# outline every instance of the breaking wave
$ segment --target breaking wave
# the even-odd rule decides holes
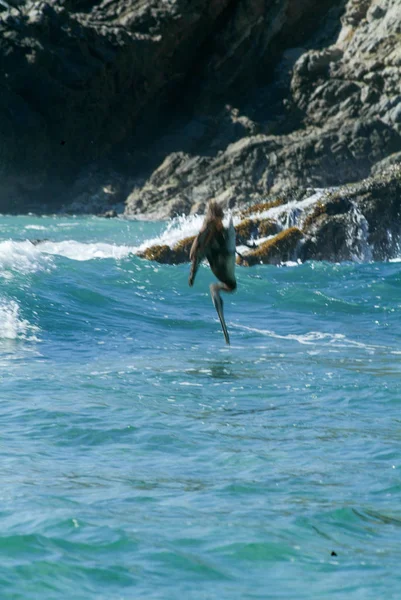
[[[0,340],[11,340],[22,339],[30,341],[38,341],[37,334],[39,330],[37,326],[30,324],[29,321],[21,317],[19,304],[14,300],[8,300],[4,299],[0,299]]]
[[[110,258],[117,259],[121,259],[136,253],[136,248],[129,246],[97,242],[98,243],[84,243],[72,240],[56,242],[45,241],[39,244],[39,248],[42,253],[61,256],[78,261],[85,261],[95,259],[105,259]]]
[[[27,241],[20,242],[18,241],[7,240],[0,242],[0,276],[6,279],[11,278],[14,272],[25,274],[32,273],[50,267],[50,259],[43,255],[31,242]]]

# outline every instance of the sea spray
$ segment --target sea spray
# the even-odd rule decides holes
[[[44,256],[36,246],[29,241],[20,241],[6,240],[0,242],[0,276],[7,279],[11,277],[16,273],[25,274],[32,273],[42,269],[50,268],[51,264],[51,259]]]
[[[9,340],[24,339],[30,341],[38,341],[36,335],[39,330],[37,326],[30,324],[29,321],[21,317],[19,304],[14,300],[8,300],[4,298],[0,298],[0,340],[8,339]]]

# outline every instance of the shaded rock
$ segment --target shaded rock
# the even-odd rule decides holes
[[[163,180],[162,188],[169,205],[178,197],[190,212],[191,202],[203,207],[209,198],[219,198],[229,190],[225,198],[227,206],[260,203],[268,194],[279,193],[293,187],[319,187],[336,186],[366,178],[376,163],[401,150],[401,130],[399,126],[401,117],[400,80],[399,23],[401,19],[401,6],[397,0],[383,0],[379,10],[372,8],[370,0],[350,0],[342,4],[343,12],[333,10],[327,12],[320,28],[303,47],[286,50],[285,59],[277,61],[280,68],[275,81],[253,93],[254,106],[242,106],[243,116],[250,116],[255,126],[248,127],[246,136],[225,146],[223,142],[214,144],[219,150],[215,156],[209,153],[204,164],[196,163],[196,148],[192,148],[190,156],[182,157],[178,171],[185,170],[187,175],[182,184],[170,172],[168,179]],[[263,119],[262,107],[264,98],[269,100],[267,106],[275,106],[274,127],[271,119]],[[151,199],[152,212],[158,202],[157,189],[153,189]],[[341,17],[341,30],[336,32],[331,23]],[[139,198],[149,191],[148,182],[142,190],[136,190]],[[126,212],[131,213],[132,205],[128,200]],[[318,39],[320,47],[308,48],[308,44],[314,45]],[[147,198],[142,209],[147,210]],[[261,120],[254,119],[257,114]]]
[[[401,151],[390,155],[385,158],[374,165],[371,170],[372,176],[379,175],[393,167],[401,166]]]
[[[112,209],[98,215],[100,217],[108,219],[112,218],[116,218],[118,215],[118,213],[113,209]]]
[[[315,226],[314,235],[306,239],[304,244],[300,252],[300,256],[303,261],[308,260],[325,260],[335,262],[345,261],[355,259],[349,246],[349,232],[351,220],[345,215],[335,215],[330,218],[327,214],[322,214],[320,219],[315,222]]]
[[[250,238],[254,237],[258,234],[258,229],[256,221],[250,219],[246,219],[236,226],[235,227],[236,237],[236,241],[237,245],[243,244],[247,243]]]
[[[225,207],[242,207],[265,202],[267,196],[280,195],[295,188],[337,186],[367,178],[388,157],[401,152],[401,57],[400,40],[401,5],[399,0],[320,0],[241,0],[173,0],[116,0],[112,2],[12,0],[13,5],[0,11],[0,71],[3,79],[0,100],[0,211],[16,211],[36,205],[51,212],[62,205],[67,212],[101,213],[125,205],[126,215],[158,219],[201,211],[211,197]]]
[[[254,238],[256,245],[259,239],[270,235],[274,236],[239,257],[237,263],[244,266],[251,266],[257,264],[278,264],[290,260],[358,261],[385,260],[399,255],[401,235],[401,165],[394,165],[376,175],[357,183],[345,185],[333,190],[326,190],[314,204],[300,202],[300,209],[294,201],[289,206],[283,221],[288,221],[288,215],[293,214],[297,225],[278,231],[283,226],[270,219],[246,218],[236,226],[237,244],[243,245]],[[187,261],[194,236],[183,240],[171,248],[167,246],[155,246],[142,253],[143,258],[173,264]],[[250,215],[257,214],[260,204],[254,207],[250,206],[246,212]]]
[[[400,247],[401,231],[401,166],[393,166],[387,170],[355,184],[344,186],[326,196],[326,202],[320,202],[304,223],[305,240],[300,251],[300,258],[305,261],[310,259],[335,261],[354,260],[386,260],[398,255]]]
[[[195,238],[195,236],[192,236],[185,238],[176,244],[173,248],[173,262],[175,263],[188,262],[191,248]]]
[[[331,216],[338,215],[349,212],[352,208],[352,203],[348,197],[340,196],[335,193],[328,192],[325,201],[318,201],[314,209],[306,218],[303,224],[303,228],[306,232],[317,223],[322,216]]]
[[[21,5],[19,15],[0,13],[0,66],[5,78],[0,106],[0,129],[4,132],[0,146],[2,167],[21,194],[34,190],[60,192],[54,197],[59,200],[66,187],[81,171],[83,166],[110,156],[112,151],[121,156],[118,145],[129,137],[138,123],[144,128],[142,135],[148,135],[157,130],[159,108],[170,96],[173,90],[191,69],[202,42],[210,35],[219,17],[229,4],[229,0],[195,0],[189,8],[183,0],[174,3],[121,1],[100,5],[96,3],[65,3],[52,0],[51,4],[39,1],[28,1]]]

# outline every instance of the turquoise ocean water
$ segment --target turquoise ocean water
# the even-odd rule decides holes
[[[163,266],[141,260],[134,254],[145,240],[176,234],[164,224],[90,218],[0,217],[0,391],[1,407],[0,598],[17,600],[228,599],[399,599],[401,586],[401,266],[399,262],[347,264],[311,263],[278,267],[237,268],[238,290],[234,296],[225,296],[225,312],[232,345],[227,348],[207,289],[213,277],[207,265],[201,267],[193,290],[187,286],[188,265]],[[36,246],[25,240],[35,238],[50,240]]]

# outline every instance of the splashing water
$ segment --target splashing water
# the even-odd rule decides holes
[[[365,217],[355,203],[352,203],[351,214],[351,221],[350,225],[347,229],[347,244],[351,252],[351,257],[353,261],[364,262],[370,262],[372,259],[372,250],[368,242],[369,226]]]
[[[38,327],[30,324],[26,319],[21,318],[20,313],[20,307],[17,302],[13,300],[9,301],[0,298],[0,340],[4,339],[11,340],[23,339],[30,341],[39,341],[35,334],[39,331]]]
[[[0,242],[0,277],[9,278],[15,273],[26,274],[33,273],[39,270],[51,267],[51,260],[45,257],[38,248],[28,241],[18,242],[20,241],[6,240]]]

